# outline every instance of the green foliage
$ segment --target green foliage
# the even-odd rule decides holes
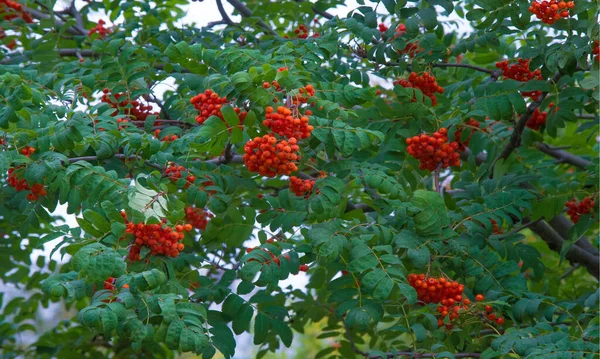
[[[20,1],[34,18],[30,23],[13,9],[0,9],[0,136],[0,172],[5,174],[0,191],[0,279],[5,287],[28,293],[0,293],[0,345],[6,358],[174,358],[184,352],[203,358],[241,358],[252,343],[257,358],[308,357],[326,358],[449,357],[597,358],[600,333],[598,257],[598,64],[592,48],[599,35],[597,3],[578,0],[567,18],[548,26],[530,15],[530,1],[371,0],[340,12],[343,1],[228,1],[237,15],[233,24],[181,25],[189,2],[176,0],[155,3],[106,1],[84,2],[58,14],[61,4]],[[298,195],[289,176],[268,177],[249,171],[244,159],[248,141],[272,132],[263,122],[269,106],[281,106],[309,119],[310,136],[297,139],[296,180],[307,180],[313,187]],[[449,142],[460,141],[461,165],[426,172],[409,152],[406,139],[447,128]],[[444,317],[423,291],[408,284],[411,273],[457,281],[464,287],[459,318]],[[504,76],[496,61],[530,59],[530,70],[540,69],[542,80],[520,81]],[[391,83],[413,73],[430,72],[445,92],[430,97],[427,89]],[[69,308],[69,317],[50,328],[36,321],[56,301]],[[573,224],[564,214],[566,201],[588,197],[596,203]],[[209,89],[228,100],[197,111],[191,99]],[[92,14],[115,24],[107,35],[89,34]],[[545,121],[538,130],[528,121],[538,112],[545,113]],[[141,231],[144,225],[164,228],[168,235]],[[486,304],[505,324],[487,318]],[[294,32],[301,24],[307,27],[306,39]],[[32,345],[23,345],[23,334],[32,334]],[[538,99],[526,95],[534,90],[542,94]],[[14,181],[26,180],[27,189]],[[250,343],[238,342],[247,334]]]

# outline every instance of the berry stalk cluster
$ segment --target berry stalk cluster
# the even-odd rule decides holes
[[[414,72],[411,72],[407,80],[401,79],[393,82],[394,85],[399,85],[406,88],[416,88],[420,90],[424,95],[430,98],[432,102],[432,106],[437,106],[437,99],[435,95],[437,93],[444,94],[444,87],[439,86],[434,76],[427,72],[424,72],[421,76]],[[416,103],[416,99],[414,96],[412,101]]]
[[[566,203],[567,210],[567,214],[568,214],[573,223],[577,223],[582,215],[591,213],[595,208],[595,201],[593,201],[591,197],[587,197],[578,202],[576,198],[574,198]],[[593,214],[592,218],[596,216]]]
[[[196,117],[197,124],[201,125],[211,116],[215,116],[219,118],[224,122],[225,122],[221,109],[225,105],[229,104],[229,103],[226,97],[221,97],[216,93],[209,89],[204,91],[204,92],[193,97],[190,102],[199,113]],[[247,114],[248,113],[235,106],[234,111],[238,114],[239,120],[239,125],[242,125]]]
[[[529,70],[530,59],[517,58],[517,63],[509,64],[508,60],[500,61],[496,63],[496,67],[502,70],[505,79],[512,79],[521,82],[527,82],[533,80],[542,80],[541,70],[537,69],[533,71]],[[533,100],[537,100],[541,94],[541,91],[530,91],[526,92],[521,92],[522,97],[529,97]]]
[[[129,252],[128,258],[132,261],[136,261],[140,260],[140,252],[143,247],[149,247],[151,255],[162,255],[169,256],[174,258],[178,256],[185,246],[180,241],[184,239],[184,232],[192,231],[193,227],[190,223],[183,225],[177,225],[173,228],[159,224],[147,224],[141,223],[135,224],[128,221],[125,212],[121,212],[126,224],[126,228],[125,232],[130,235],[134,236]],[[126,235],[121,239],[128,239]]]
[[[551,0],[550,1],[544,0],[545,1],[533,0],[528,10],[544,23],[551,25],[556,21],[562,18],[567,18],[570,14],[569,10],[573,8],[575,5],[573,1],[569,1],[567,2],[563,1]]]
[[[460,153],[458,152],[459,146],[458,142],[452,142],[448,143],[447,128],[441,128],[431,136],[424,134],[407,139],[406,144],[408,145],[407,152],[412,156],[420,161],[419,169],[423,170],[434,171],[439,168],[446,168],[452,166],[460,166]]]

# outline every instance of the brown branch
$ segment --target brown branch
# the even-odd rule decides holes
[[[547,223],[562,237],[565,238],[569,237],[568,233],[571,228],[575,225],[564,216],[556,216]],[[582,236],[575,244],[585,250],[594,255],[598,256],[600,254],[599,249],[592,245],[586,237]]]
[[[96,161],[101,160],[96,156],[83,156],[79,157],[69,158],[69,163],[74,163],[80,161]],[[139,160],[143,160],[144,159],[140,156],[134,155],[127,156],[123,154],[116,154],[112,157],[127,160],[135,159]],[[147,160],[146,159],[145,164],[156,169],[161,170],[163,169],[163,166],[151,162]]]
[[[557,159],[559,163],[567,163],[583,169],[593,164],[592,162],[583,158],[557,148],[552,147],[544,143],[537,143],[536,146],[540,151],[548,155]]]
[[[222,17],[223,21],[228,25],[232,26],[236,25],[231,19],[228,15],[223,6],[222,1],[223,0],[216,0],[217,6],[219,12]]]
[[[331,14],[326,11],[318,9],[316,6],[312,6],[311,9],[314,13],[323,17],[327,19],[333,19],[335,16]],[[298,2],[303,2],[306,0],[295,0]]]
[[[493,172],[494,166],[499,160],[503,160],[507,159],[510,155],[516,148],[520,147],[522,140],[522,133],[528,121],[531,117],[534,112],[540,105],[547,95],[548,93],[544,92],[539,96],[538,100],[531,103],[528,107],[526,112],[522,114],[517,123],[514,129],[509,141],[505,146],[499,155],[494,160],[490,167],[492,172],[490,177],[493,177]],[[559,80],[562,75],[558,72],[550,81],[550,84],[555,84]]]
[[[435,63],[430,65],[433,67],[440,68],[447,68],[451,67],[460,68],[465,68],[474,70],[492,75],[496,77],[498,77],[502,74],[502,70],[493,70],[473,65],[461,63]]]
[[[244,4],[237,0],[227,0],[242,16],[248,18],[253,16],[253,12],[247,7]],[[267,25],[264,21],[260,20],[256,23],[261,27],[268,33],[276,37],[280,37],[279,36],[269,25]]]
[[[34,18],[40,20],[47,19],[51,18],[51,15],[38,10],[33,9],[25,6],[22,6],[23,11],[28,13]],[[74,35],[86,35],[87,33],[86,29],[76,25],[73,26],[68,28],[67,32]],[[54,13],[61,20],[55,20],[56,26],[62,26],[65,24],[66,20],[62,15]],[[43,3],[39,3],[42,7],[46,8],[49,12],[53,11],[47,7]]]
[[[579,246],[574,245],[566,252],[566,258],[573,263],[578,263],[586,268],[588,272],[598,279],[600,279],[600,256],[592,254]],[[539,221],[530,226],[530,227],[541,239],[545,241],[550,249],[559,253],[561,252],[564,241],[561,235],[554,230],[546,221]]]

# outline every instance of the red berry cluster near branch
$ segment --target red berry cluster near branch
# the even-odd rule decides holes
[[[144,104],[137,100],[129,99],[127,93],[117,93],[113,94],[114,100],[111,97],[109,88],[105,88],[103,91],[103,95],[100,100],[110,105],[110,107],[117,109],[111,116],[117,116],[119,108],[123,110],[124,114],[130,117],[134,120],[141,121],[145,121],[148,116],[159,114],[155,112],[151,112],[152,106]]]
[[[531,129],[536,131],[540,129],[543,125],[545,125],[547,117],[547,112],[542,112],[537,108],[536,108],[526,123],[526,126]],[[550,103],[548,108],[553,108],[554,106],[554,111],[558,110],[558,107],[556,107],[555,106],[554,103]]]
[[[436,80],[434,76],[427,72],[424,72],[421,76],[414,72],[411,72],[407,80],[401,79],[393,82],[394,85],[399,85],[406,88],[416,88],[420,90],[423,94],[431,99],[433,107],[437,105],[437,100],[435,94],[437,93],[444,94],[444,88],[439,85]],[[413,97],[412,101],[415,102],[416,98]]]
[[[106,24],[104,20],[100,19],[95,27],[89,30],[88,35],[89,36],[90,36],[95,33],[99,34],[100,37],[103,38],[108,34],[109,34],[113,31],[109,28],[105,28],[104,25]]]
[[[596,55],[594,57],[594,61],[598,62],[599,60],[600,49],[599,40],[594,40],[594,42],[592,48],[592,55]]]
[[[185,207],[185,216],[186,222],[191,224],[195,229],[205,230],[210,218],[212,218],[215,216],[213,214],[201,208],[189,207]]]
[[[134,261],[140,260],[140,254],[141,250],[144,246],[150,248],[150,255],[163,255],[175,258],[184,248],[184,244],[179,242],[184,239],[184,232],[190,232],[193,228],[191,224],[177,225],[173,228],[159,224],[146,224],[142,223],[136,224],[128,221],[125,212],[120,212],[125,220],[127,228],[125,232],[134,236],[135,238],[132,243],[128,256],[129,260]]]
[[[19,152],[23,155],[29,157],[35,152],[35,148],[28,146],[24,146]]]
[[[457,129],[454,134],[454,138],[459,145],[459,149],[461,152],[465,150],[469,143],[475,131],[480,128],[480,124],[476,119],[470,118],[465,124],[457,126]],[[464,130],[471,132],[466,140],[461,140],[462,134]]]
[[[3,20],[9,21],[19,17],[19,16],[27,23],[32,23],[34,18],[28,13],[23,11],[22,5],[16,1],[8,0],[0,0],[0,18],[5,19]]]
[[[518,58],[516,63],[509,65],[508,60],[498,61],[495,66],[503,71],[503,75],[505,79],[512,79],[521,82],[527,82],[531,80],[542,80],[541,70],[537,69],[534,71],[529,70],[530,59],[526,59]],[[534,100],[537,100],[541,94],[541,91],[531,91],[527,92],[521,92],[522,97],[529,97]]]
[[[259,250],[264,252],[268,254],[271,258],[271,259],[264,262],[263,264],[268,264],[272,262],[277,263],[275,264],[280,265],[281,261],[279,257],[275,255],[266,249],[255,247],[248,247],[250,248],[246,248],[246,253],[250,253],[256,250]],[[307,272],[309,268],[306,264],[303,264],[299,266],[299,271],[303,272]],[[288,254],[286,254],[283,256],[289,263],[290,259],[290,258]],[[253,258],[252,258],[247,261],[249,262],[256,261],[258,260]],[[270,243],[273,243],[273,239],[271,239],[266,242]]]
[[[574,198],[566,203],[567,210],[567,214],[568,214],[573,223],[578,223],[581,215],[587,214],[591,213],[594,209],[595,205],[595,201],[593,201],[591,197],[587,197],[579,202]],[[592,218],[596,216],[593,214]]]
[[[497,222],[493,219],[489,220],[491,221],[493,232],[495,234],[499,234],[503,233],[503,229],[500,228]]]
[[[440,128],[440,130],[434,132],[432,136],[425,134],[406,139],[406,144],[408,145],[407,152],[412,156],[420,161],[419,169],[423,170],[434,171],[439,168],[446,168],[452,166],[460,166],[460,153],[458,152],[459,144],[455,142],[448,143],[447,128]]]
[[[526,126],[531,129],[536,131],[540,129],[546,122],[547,112],[541,112],[537,107],[529,119],[526,123]]]
[[[292,96],[292,104],[299,106],[302,104],[307,103],[310,97],[314,96],[316,92],[312,84],[309,84],[304,87],[299,88],[298,93],[299,91],[299,95]]]
[[[271,177],[278,175],[288,175],[298,170],[296,163],[300,158],[296,153],[299,149],[296,138],[290,138],[288,141],[284,140],[279,140],[272,134],[268,134],[261,137],[257,137],[247,142],[244,148],[245,153],[243,157],[245,164],[249,171],[258,173],[264,176]]]
[[[16,189],[17,192],[26,191],[31,191],[31,193],[28,193],[26,197],[31,203],[38,200],[40,196],[46,196],[47,192],[45,189],[43,184],[34,184],[30,186],[26,180],[27,179],[22,178],[18,172],[14,171],[20,167],[14,168],[8,168],[8,184]]]
[[[309,124],[309,118],[306,116],[293,116],[292,112],[289,108],[282,106],[277,107],[277,111],[275,113],[273,107],[266,107],[266,118],[263,122],[263,125],[271,129],[275,133],[286,138],[291,138],[304,139],[310,137],[311,133],[315,128]]]
[[[222,106],[228,104],[228,101],[226,97],[221,97],[216,93],[209,89],[191,98],[190,102],[199,113],[196,117],[196,122],[201,125],[211,116],[219,117],[224,123],[225,121],[221,110]],[[241,125],[245,119],[247,112],[241,111],[240,108],[235,107],[234,110],[238,115],[239,119],[239,124]]]
[[[304,180],[295,176],[291,176],[289,179],[290,183],[290,190],[297,196],[308,196],[312,192],[315,182],[315,180],[306,179]]]
[[[544,23],[551,25],[556,21],[562,18],[567,18],[570,14],[569,10],[573,8],[575,5],[573,1],[558,1],[554,0],[546,1],[533,0],[528,10]]]
[[[492,306],[488,305],[486,305],[484,309],[485,309],[485,316],[488,321],[493,322],[494,322],[499,325],[503,325],[504,323],[504,318],[497,316],[497,314],[493,313],[494,310]]]
[[[406,44],[405,48],[397,51],[400,54],[407,54],[411,57],[414,57],[418,53],[422,51],[423,49],[419,47],[418,42],[415,42]],[[399,24],[396,29],[393,37],[390,41],[402,36],[406,34],[406,26],[403,24]],[[378,28],[381,33],[385,33],[389,28],[385,24],[381,23],[378,26]]]
[[[300,39],[307,39],[309,36],[309,29],[304,25],[300,24],[297,28],[294,29],[294,34]],[[317,38],[321,35],[317,32],[314,32],[312,36],[309,37],[315,38]],[[289,36],[285,35],[284,38],[289,38]]]
[[[423,274],[410,273],[407,278],[409,283],[417,292],[418,299],[425,304],[435,303],[440,305],[436,308],[441,317],[438,321],[438,326],[444,325],[443,321],[446,316],[451,324],[453,320],[458,319],[461,309],[467,310],[472,302],[467,298],[463,298],[464,285],[457,283],[459,282],[449,280],[443,277],[436,278],[427,276]],[[480,296],[483,301],[482,295],[478,295],[476,298]]]
[[[182,178],[182,172],[188,171],[185,167],[176,165],[175,163],[170,163],[165,170],[165,175],[174,183],[178,181],[178,180]],[[190,173],[184,178],[186,179],[185,188],[189,187],[192,184],[196,181],[196,177]]]

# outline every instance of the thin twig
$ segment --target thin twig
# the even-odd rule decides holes
[[[552,147],[544,143],[537,143],[536,146],[540,151],[548,155],[557,159],[559,163],[567,163],[583,169],[593,164],[592,162],[585,159],[562,150],[558,148]]]
[[[574,265],[561,276],[559,280],[563,280],[564,279],[570,275],[579,268],[580,268],[581,265],[579,263],[575,263]]]
[[[232,26],[236,25],[231,19],[228,15],[223,6],[222,1],[223,0],[216,0],[217,6],[219,12],[222,17],[223,21],[228,25]]]
[[[244,4],[237,0],[227,0],[242,16],[248,18],[253,16],[253,12],[247,7]],[[279,36],[269,25],[267,25],[264,21],[260,20],[256,23],[261,27],[267,32],[276,37],[280,37]]]
[[[495,158],[490,167],[492,172],[490,177],[493,177],[493,170],[495,165],[498,161],[507,159],[513,151],[521,145],[522,135],[527,123],[536,109],[538,108],[547,95],[549,93],[545,92],[539,96],[538,100],[531,103],[528,107],[525,113],[521,115],[514,129],[509,141],[505,146],[499,155]],[[563,75],[559,72],[550,80],[550,84],[555,84],[560,78]]]

